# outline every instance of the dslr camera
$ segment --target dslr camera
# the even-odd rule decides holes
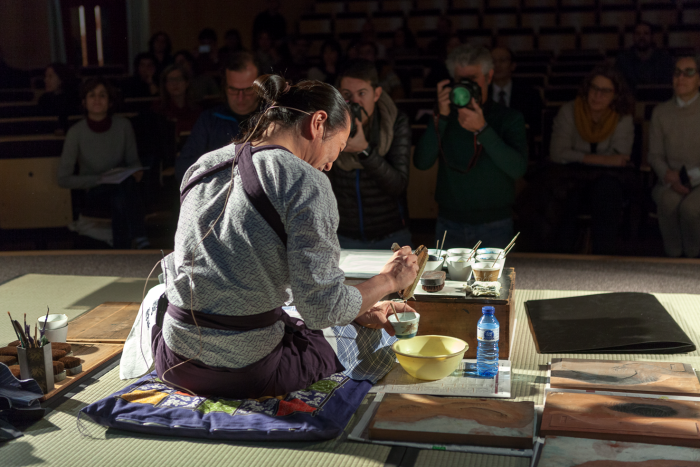
[[[356,119],[362,120],[362,113],[368,114],[361,105],[357,103],[346,101],[347,104],[350,110],[351,122],[351,130],[349,136],[350,138],[354,137],[357,132],[357,128]]]
[[[451,105],[458,109],[461,108],[471,108],[470,103],[473,98],[480,106],[482,102],[482,91],[480,85],[471,79],[465,78],[452,83],[452,89],[449,96]]]

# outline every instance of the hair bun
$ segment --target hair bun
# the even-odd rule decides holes
[[[264,101],[271,103],[277,102],[280,96],[289,90],[290,86],[283,77],[275,74],[270,74],[266,75],[262,75],[256,79],[255,84],[258,89],[258,96]]]

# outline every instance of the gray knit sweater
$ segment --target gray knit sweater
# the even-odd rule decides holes
[[[675,96],[672,99],[656,106],[652,115],[649,139],[649,148],[648,159],[649,163],[656,173],[662,184],[667,169],[678,170],[684,165],[689,169],[700,166],[700,99],[696,99],[693,103],[683,108],[679,107]]]
[[[132,126],[128,119],[120,116],[113,116],[110,129],[102,133],[96,133],[89,128],[86,119],[80,121],[70,128],[65,139],[57,176],[59,186],[71,189],[87,189],[99,185],[100,175],[115,167],[139,167],[141,163],[138,157],[135,138]],[[74,176],[74,168],[77,161],[79,168],[79,174]]]

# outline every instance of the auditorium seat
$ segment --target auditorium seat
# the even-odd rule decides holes
[[[416,0],[415,6],[416,10],[422,10],[437,9],[443,12],[447,10],[450,6],[450,0]]]
[[[535,36],[532,28],[504,28],[499,30],[496,36],[496,45],[506,47],[513,51],[517,52],[523,50],[530,50],[534,48],[534,42]]]
[[[562,50],[554,61],[555,63],[578,62],[597,62],[605,60],[605,54],[596,49],[570,49],[568,50]],[[578,70],[569,70],[573,72]]]
[[[413,0],[384,0],[382,3],[382,11],[401,11],[407,16],[409,12],[413,9]]]
[[[544,28],[544,27],[540,29],[538,40],[538,46],[540,49],[556,51],[555,53],[565,49],[572,49],[576,48],[576,32],[574,27],[564,27]]]
[[[516,8],[487,8],[484,13],[482,19],[482,27],[498,30],[508,28],[515,28],[518,26],[517,15],[518,13]]]
[[[30,117],[31,116],[40,116],[42,112],[40,108],[33,102],[8,102],[6,103],[0,103],[0,118]]]
[[[517,60],[519,64],[530,63],[543,63],[548,64],[552,60],[553,56],[552,51],[544,50],[530,50],[528,51],[522,51],[517,54],[518,59]]]
[[[601,7],[600,20],[599,24],[602,26],[614,26],[621,30],[628,26],[632,26],[636,23],[637,13],[636,9],[634,5],[610,5],[604,2]]]
[[[522,10],[521,15],[521,25],[524,27],[530,27],[539,32],[540,28],[545,27],[557,27],[556,8],[540,7],[537,8],[527,8]]]
[[[595,7],[596,5],[596,0],[561,0],[561,2],[560,6],[565,7],[579,7],[583,6],[590,7]]]
[[[488,8],[520,8],[521,4],[520,0],[487,0],[486,4]]]
[[[668,26],[677,24],[679,15],[676,5],[671,2],[655,2],[657,3],[641,4],[640,7],[640,19],[656,25]]]
[[[577,73],[567,73],[557,74],[553,73],[548,76],[547,80],[548,86],[559,87],[566,86],[573,87],[580,86],[584,79],[587,74]]]
[[[557,0],[523,0],[523,7],[527,8],[532,7],[550,7],[554,8],[557,7]]]
[[[681,19],[682,24],[688,24],[693,25],[700,24],[700,3],[691,4],[685,3],[681,11]]]
[[[635,98],[637,101],[652,102],[660,103],[669,100],[673,95],[673,88],[669,85],[638,85],[635,90]]]
[[[368,18],[363,13],[351,12],[347,12],[345,13],[337,13],[335,20],[335,32],[340,34],[347,33],[359,33],[366,22]]]
[[[432,9],[428,10],[415,10],[411,11],[407,23],[410,29],[415,32],[429,30],[436,30],[439,19],[441,15],[441,11],[436,9]]]
[[[398,29],[404,25],[404,17],[402,12],[376,12],[373,16],[373,21],[376,31],[380,32],[390,32],[390,39],[393,39],[393,33]]]
[[[669,26],[668,31],[668,47],[673,48],[695,47],[697,48],[700,43],[700,24],[683,24],[679,25]]]
[[[357,12],[365,14],[370,16],[374,13],[379,10],[379,2],[370,0],[347,0],[346,7],[346,11],[351,12]]]
[[[316,0],[314,3],[314,12],[321,14],[329,14],[334,16],[339,13],[345,12],[345,1],[329,0]]]
[[[473,44],[480,45],[491,48],[493,41],[493,31],[490,29],[482,28],[480,29],[462,29],[458,31],[461,37],[462,37],[468,42]]]
[[[559,11],[559,24],[563,27],[574,27],[578,32],[584,27],[595,26],[597,22],[596,19],[596,9],[591,6],[579,6],[575,7],[562,7]]]
[[[547,86],[544,91],[544,98],[548,105],[551,103],[559,103],[559,104],[567,102],[574,100],[578,92],[579,86]]]
[[[426,116],[432,115],[435,102],[435,98],[429,98],[425,99],[398,99],[394,102],[398,108],[407,114],[411,123],[414,123],[425,120]]]
[[[472,8],[479,9],[479,10],[483,9],[483,0],[452,0],[451,4],[452,8],[457,9]]]
[[[479,28],[479,10],[474,8],[463,8],[461,9],[452,9],[448,10],[447,14],[452,21],[454,30]]]
[[[0,92],[0,102],[30,102],[34,100],[35,96],[35,92],[30,89],[2,89]]]
[[[536,74],[541,74],[545,75],[549,73],[549,63],[539,62],[527,62],[523,63],[518,61],[517,71],[521,73]]]
[[[587,62],[579,62],[574,61],[570,62],[555,62],[550,65],[550,74],[588,74],[596,65],[600,63],[599,61]]]
[[[308,14],[301,17],[299,21],[299,32],[301,35],[316,34],[332,34],[333,31],[332,18],[330,14]]]
[[[586,27],[582,28],[580,37],[582,49],[595,49],[603,51],[612,50],[619,50],[620,46],[620,36],[619,29],[615,26],[594,26],[592,27]]]
[[[26,117],[4,118],[0,118],[0,136],[10,136],[46,134],[53,134],[59,127],[59,118],[56,116],[40,116],[38,117]]]

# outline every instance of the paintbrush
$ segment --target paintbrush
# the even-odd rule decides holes
[[[43,328],[40,331],[40,336],[43,337],[45,333],[46,329],[49,312],[49,308],[47,304],[47,313],[45,319]]]
[[[14,321],[11,316],[10,312],[8,311],[7,313],[11,320],[11,324],[14,332],[15,332],[17,338],[21,343],[21,337],[14,325]]]
[[[26,349],[29,348],[27,338],[23,330],[22,331],[21,325],[17,320],[13,320],[13,325],[20,336],[20,340],[22,344],[22,347]]]

